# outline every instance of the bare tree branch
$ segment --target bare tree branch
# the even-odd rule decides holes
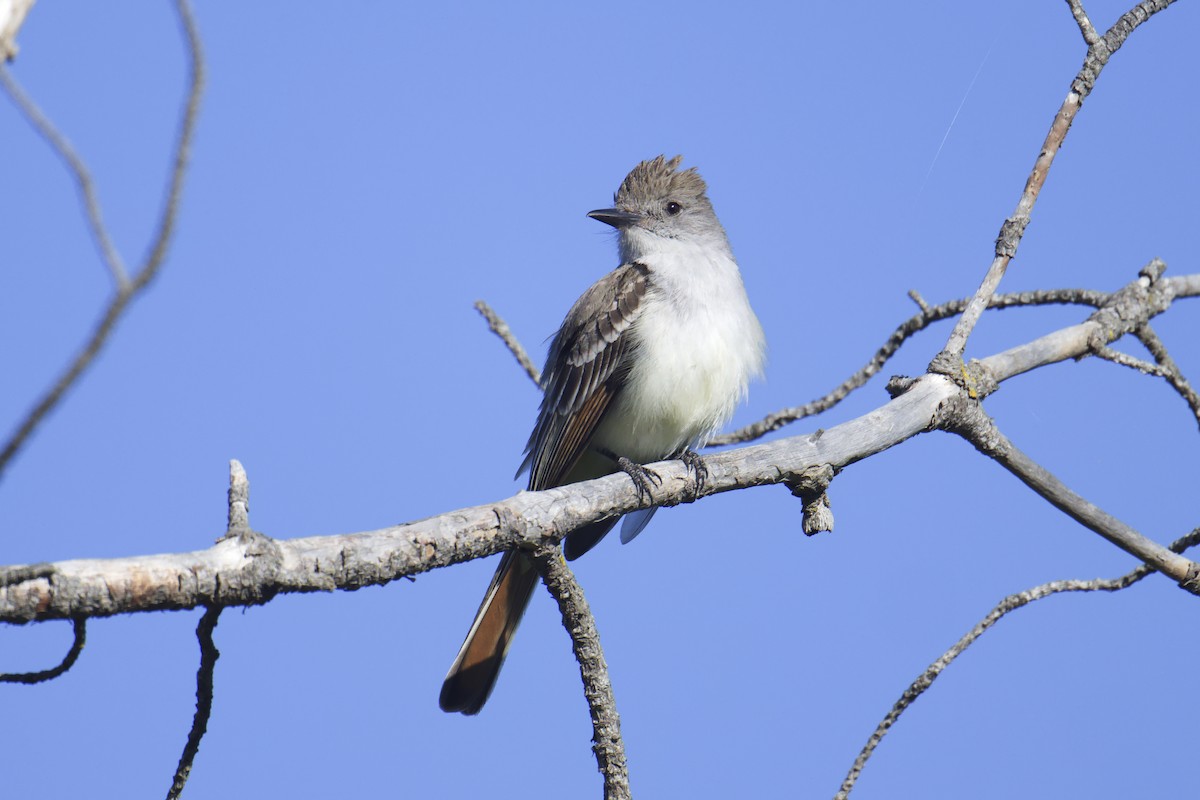
[[[245,470],[240,461],[233,459],[230,463],[230,487],[228,491],[228,513],[227,534],[249,528],[249,483]]]
[[[626,758],[618,714],[606,663],[593,617],[582,590],[565,560],[560,546],[542,546],[533,552],[533,559],[547,588],[558,604],[564,627],[571,636],[573,651],[578,663],[593,725],[593,749],[599,769],[604,778],[604,796],[606,800],[629,800],[630,796]]]
[[[30,124],[64,163],[76,182],[92,236],[102,259],[111,274],[118,293],[124,290],[128,283],[128,271],[110,236],[107,228],[103,221],[101,207],[93,179],[85,163],[66,138],[39,108],[4,65],[0,63],[0,83]]]
[[[923,310],[900,325],[865,365],[828,394],[804,405],[782,409],[740,429],[713,438],[707,446],[714,447],[752,441],[795,421],[824,412],[835,406],[877,374],[907,340],[930,325],[961,313],[968,303],[967,299],[954,300],[932,307],[914,290],[908,293]],[[989,302],[988,310],[1049,305],[1079,304],[1099,308],[1112,301],[1114,294],[1082,289],[1056,289],[996,295]],[[538,374],[522,346],[501,317],[483,301],[477,301],[475,306],[488,322],[491,330],[499,336],[533,380],[538,382]],[[1186,297],[1200,295],[1200,275],[1169,278],[1164,285],[1171,287],[1172,296]],[[1150,262],[1159,268],[1154,280],[1165,266],[1157,260]],[[1081,355],[1103,355],[1105,351],[1092,350]],[[1028,363],[1031,368],[1043,362],[1035,360]],[[1122,331],[1126,332],[1134,330],[1126,326]]]
[[[131,279],[126,277],[124,267],[103,225],[91,180],[87,170],[66,141],[25,96],[4,67],[0,64],[0,80],[32,124],[66,163],[72,172],[83,196],[94,236],[118,287],[89,339],[65,370],[34,406],[0,450],[0,477],[33,431],[86,370],[107,342],[112,331],[128,306],[154,277],[165,259],[174,228],[198,113],[205,72],[199,36],[188,0],[176,0],[190,58],[188,95],[182,118],[167,195],[152,247],[145,262]]]
[[[363,533],[286,540],[226,538],[205,551],[124,558],[55,562],[51,575],[0,588],[0,622],[23,622],[79,616],[102,616],[139,611],[193,608],[202,605],[249,605],[265,602],[279,592],[326,591],[384,584],[397,578],[494,554],[515,546],[530,548],[559,541],[568,532],[590,522],[658,504],[669,505],[693,500],[696,486],[691,472],[678,460],[651,465],[662,480],[650,499],[640,495],[624,473],[538,492],[522,492],[506,500],[442,514],[424,520]],[[707,456],[708,476],[700,495],[793,481],[810,466],[828,463],[836,468],[872,455],[930,428],[936,407],[959,390],[941,376],[932,376],[881,409],[818,434],[794,437]]]
[[[378,531],[278,541],[259,534],[227,537],[206,551],[117,559],[64,561],[37,570],[38,577],[0,588],[0,622],[19,622],[218,605],[247,605],[265,602],[277,593],[354,589],[501,552],[516,545],[529,548],[556,543],[568,532],[590,522],[654,505],[672,505],[697,499],[695,481],[682,461],[665,461],[651,466],[663,481],[647,499],[623,473],[539,492],[523,492],[504,500]],[[827,465],[836,471],[926,431],[949,424],[946,408],[951,400],[968,395],[944,375],[927,375],[896,383],[898,397],[866,415],[817,433],[781,439],[706,456],[708,476],[698,496],[779,483],[796,486],[810,468]],[[1140,327],[1180,297],[1200,295],[1199,274],[1154,281],[1145,275],[1113,295],[1090,320],[969,365],[971,391],[983,397],[1004,380],[1039,366],[1089,354],[1099,329],[1107,342],[1121,334],[1124,326]],[[1174,566],[1186,570],[1189,561]]]
[[[1134,333],[1155,359],[1161,370],[1163,378],[1183,397],[1200,425],[1200,395],[1191,386],[1188,380],[1184,377],[1176,363],[1167,350],[1165,345],[1150,326],[1146,324],[1138,328]]]
[[[1200,401],[1148,323],[1177,297],[1200,294],[1200,276],[1161,280],[1158,274],[1112,295],[1082,292],[995,295],[1021,239],[1054,158],[1100,71],[1133,29],[1174,0],[1145,0],[1100,37],[1079,0],[1066,0],[1088,47],[1087,57],[1051,127],[1013,215],[1003,225],[987,275],[973,298],[931,308],[915,291],[910,294],[922,312],[899,328],[865,367],[824,398],[774,415],[712,443],[746,442],[790,422],[829,409],[876,374],[906,340],[935,321],[962,314],[945,347],[921,379],[895,381],[893,401],[876,411],[826,431],[719,454],[708,459],[708,483],[698,492],[686,466],[671,461],[652,466],[663,480],[651,498],[644,497],[621,475],[517,497],[383,530],[278,542],[249,529],[249,483],[239,462],[231,462],[227,532],[214,547],[198,552],[122,559],[88,560],[0,568],[0,622],[72,618],[76,643],[55,670],[0,678],[30,683],[55,677],[71,667],[85,644],[85,617],[159,609],[207,607],[196,630],[201,649],[196,713],[167,798],[178,798],[187,781],[211,712],[215,664],[220,655],[212,638],[223,606],[268,602],[276,593],[357,588],[488,555],[515,546],[531,547],[545,583],[557,602],[579,663],[594,727],[593,746],[608,798],[629,798],[626,760],[614,698],[593,617],[557,543],[579,525],[652,505],[669,505],[724,491],[783,482],[815,506],[825,493],[796,489],[820,470],[826,484],[838,470],[925,431],[939,428],[956,432],[1002,464],[1057,507],[1146,563],[1127,575],[1111,581],[1057,581],[1008,597],[909,687],[860,752],[837,797],[847,796],[871,753],[896,719],[964,649],[1010,611],[1060,591],[1120,590],[1158,569],[1200,595],[1200,566],[1178,554],[1200,539],[1200,528],[1167,550],[1078,496],[1004,437],[979,403],[1005,379],[1054,361],[1096,354],[1165,378],[1182,395],[1200,422]],[[205,73],[199,43],[188,0],[177,0],[192,59],[190,88],[169,189],[150,255],[131,279],[103,224],[93,182],[82,161],[0,64],[0,82],[74,174],[98,249],[116,285],[116,293],[87,344],[0,451],[0,476],[38,425],[94,360],[133,298],[154,278],[170,246]],[[961,359],[969,336],[986,308],[1073,302],[1102,307],[1089,321],[966,366]],[[482,300],[475,305],[536,384],[539,372],[504,322]],[[1133,330],[1157,360],[1157,367],[1108,348],[1109,343]]]
[[[86,619],[81,617],[72,620],[73,630],[73,644],[61,662],[56,667],[43,671],[28,673],[8,673],[0,674],[0,682],[28,684],[34,684],[54,679],[68,671],[76,662],[86,643]]]
[[[181,794],[188,779],[211,713],[215,664],[220,655],[213,637],[222,607],[215,605],[206,608],[197,627],[197,637],[200,645],[201,661],[197,674],[197,704],[191,729],[167,795],[168,800],[176,800]],[[253,540],[246,534],[252,534],[249,525],[249,485],[246,473],[240,462],[235,459],[230,461],[230,486],[228,492],[228,522],[226,534],[218,542],[228,538],[238,539],[244,546]]]
[[[1129,368],[1150,376],[1167,378],[1167,371],[1158,365],[1150,363],[1123,352],[1114,349],[1102,344],[1097,344],[1093,349],[1093,354],[1098,357]]]
[[[1099,310],[1092,314],[1086,322],[1056,331],[1025,344],[980,360],[973,360],[964,368],[965,376],[961,381],[978,397],[987,396],[1002,381],[1045,364],[1090,355],[1097,343],[1107,344],[1139,329],[1179,298],[1200,296],[1200,274],[1158,279],[1160,262],[1154,259],[1149,267],[1143,269],[1139,278],[1107,297]]]
[[[915,289],[910,289],[907,294],[910,297],[923,313],[927,314],[931,311],[930,307],[921,294]]]
[[[773,413],[759,421],[732,432],[714,438],[708,445],[712,447],[751,441],[798,420],[824,412],[836,405],[878,373],[907,340],[930,325],[961,313],[968,303],[965,298],[930,307],[915,290],[908,293],[921,308],[922,312],[905,321],[894,331],[866,365],[827,395],[802,406],[787,408]],[[998,309],[1055,304],[1078,304],[1100,307],[1109,297],[1107,293],[1078,289],[1059,289],[997,295],[990,300],[989,309]]]
[[[1090,47],[1096,44],[1100,40],[1100,36],[1095,29],[1083,7],[1081,0],[1066,0],[1069,6],[1073,16],[1080,29],[1082,35],[1086,45]]]
[[[188,779],[211,713],[213,694],[213,681],[216,662],[220,655],[212,637],[222,609],[218,605],[206,609],[197,627],[197,637],[200,643],[201,661],[197,674],[197,706],[192,725],[166,800],[176,800],[181,794]]]
[[[1006,597],[954,645],[928,667],[905,691],[879,724],[857,756],[834,800],[846,800],[871,755],[892,726],[900,716],[920,695],[924,693],[948,666],[984,633],[1007,614],[1032,602],[1057,593],[1069,591],[1089,592],[1096,591],[1114,592],[1127,588],[1153,572],[1149,566],[1142,564],[1123,576],[1114,579],[1066,580],[1053,581]],[[1171,544],[1169,548],[1172,552],[1181,553],[1200,543],[1200,527]]]
[[[939,412],[945,418],[940,426],[963,437],[981,452],[1007,469],[1046,500],[1075,520],[1174,580],[1190,592],[1200,595],[1200,566],[1160,545],[1076,494],[1051,473],[1015,446],[1001,432],[979,403],[960,395],[943,405]]]
[[[996,242],[994,259],[983,281],[950,335],[945,347],[931,362],[930,369],[951,376],[957,375],[968,337],[995,293],[1030,221],[1031,212],[1057,153],[1060,148],[1083,101],[1091,91],[1099,74],[1110,58],[1136,28],[1155,14],[1169,6],[1175,0],[1145,0],[1123,15],[1104,36],[1090,43],[1083,64],[1054,119],[1013,213],[1003,224]],[[1077,3],[1068,2],[1078,23],[1083,9]]]

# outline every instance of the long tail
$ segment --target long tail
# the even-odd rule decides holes
[[[512,639],[539,579],[537,571],[527,556],[515,550],[510,550],[503,556],[464,642],[444,681],[439,700],[441,710],[448,712],[459,712],[470,715],[478,713],[491,693]]]

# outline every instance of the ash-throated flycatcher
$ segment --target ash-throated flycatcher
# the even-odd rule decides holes
[[[681,156],[668,160],[661,156],[636,165],[615,193],[615,208],[592,211],[587,215],[618,229],[621,265],[589,288],[573,305],[552,342],[542,380],[544,396],[521,470],[530,469],[529,490],[539,490],[594,478],[623,469],[641,486],[654,477],[638,465],[673,457],[685,459],[701,481],[704,467],[694,452],[725,424],[746,394],[749,381],[761,373],[765,357],[764,333],[750,305],[725,233],[712,208],[704,181],[694,169],[679,170]],[[490,694],[516,628],[538,582],[538,574],[527,556],[514,549],[504,555],[465,641],[447,675],[440,696],[440,707],[447,712],[478,713]],[[611,518],[569,533],[563,546],[567,558],[574,559],[595,545],[617,521]],[[640,532],[657,508],[627,514],[621,533],[626,543]]]

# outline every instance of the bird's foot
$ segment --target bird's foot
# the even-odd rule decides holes
[[[691,448],[686,448],[680,453],[679,458],[693,474],[695,478],[695,488],[694,493],[697,497],[705,486],[708,475],[708,470],[703,458]]]
[[[634,484],[640,499],[653,500],[652,489],[661,485],[662,479],[657,473],[640,464],[634,462],[623,456],[617,458],[617,465],[624,472],[629,475]]]

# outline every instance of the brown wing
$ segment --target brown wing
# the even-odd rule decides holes
[[[531,467],[529,489],[534,490],[559,486],[586,450],[594,432],[619,393],[628,370],[628,359],[632,345],[628,331],[640,314],[649,285],[649,269],[635,262],[623,266],[605,276],[582,295],[569,312],[552,343],[542,381],[544,395],[537,421],[526,448],[527,456],[522,468]]]
[[[621,267],[589,288],[571,309],[552,343],[542,383],[544,394],[537,422],[528,443],[523,468],[531,467],[529,489],[541,489],[559,485],[586,450],[595,430],[622,389],[632,345],[627,332],[638,317],[648,288],[649,269],[635,262]],[[440,700],[442,710],[476,714],[490,695],[512,637],[539,579],[529,557],[514,550],[504,555],[469,633],[443,684]],[[576,556],[592,546],[615,523],[615,519],[601,521],[571,534],[580,545],[569,551]]]

